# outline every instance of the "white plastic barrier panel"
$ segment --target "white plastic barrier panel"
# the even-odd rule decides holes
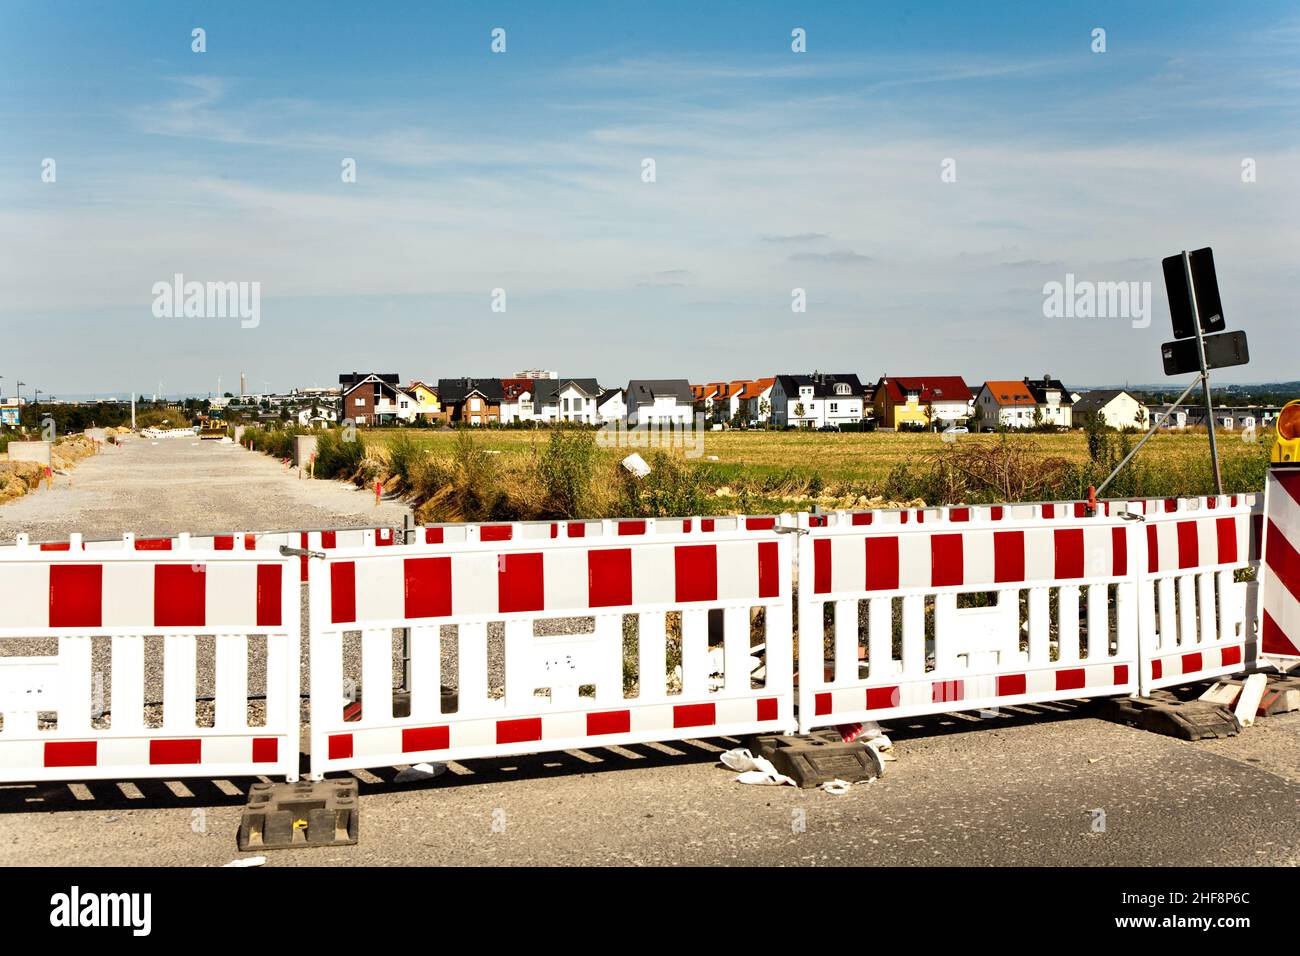
[[[1263,500],[1256,494],[1170,500],[1161,508],[1150,508],[1144,518],[1143,554],[1138,566],[1140,586],[1140,629],[1142,636],[1141,693],[1158,688],[1233,673],[1256,664],[1259,651],[1257,636],[1258,584],[1243,572],[1259,567],[1258,516],[1262,514]]]
[[[707,736],[793,730],[790,539],[773,531],[629,537],[481,540],[472,527],[466,541],[332,550],[310,560],[311,774],[317,779],[330,771]],[[395,628],[409,629],[409,715],[394,716]],[[345,642],[360,641],[360,675],[344,674]]]
[[[1275,468],[1269,473],[1266,491],[1266,515],[1262,522],[1264,558],[1261,574],[1261,653],[1264,658],[1282,669],[1289,669],[1300,661],[1300,468]]]
[[[84,550],[76,535],[65,550],[45,549],[21,543],[0,555],[0,781],[210,777],[265,774],[297,779],[299,756],[299,682],[300,600],[294,565],[285,557],[258,552],[196,550],[183,543],[166,551]],[[210,701],[200,701],[200,687],[211,683]]]
[[[1075,510],[1032,504],[856,514],[810,527],[799,539],[799,731],[851,722],[1133,692],[1137,685],[1136,549],[1139,526],[1114,514],[1075,518]]]

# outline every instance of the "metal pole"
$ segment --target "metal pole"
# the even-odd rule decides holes
[[[1198,375],[1187,387],[1163,415],[1158,417],[1148,432],[1144,436],[1117,465],[1106,479],[1095,489],[1095,495],[1099,497],[1104,489],[1108,486],[1120,471],[1136,454],[1146,442],[1151,437],[1156,433],[1163,423],[1169,419],[1173,412],[1185,399],[1192,390],[1203,380],[1203,376]]]
[[[1223,495],[1221,471],[1217,451],[1213,406],[1198,308],[1192,276],[1189,254],[1185,249],[1182,254],[1189,299],[1197,345],[1197,349],[1203,388],[1204,401],[1207,415],[1207,423],[1216,495]]]
[[[402,683],[401,690],[411,692],[411,655],[410,628],[403,628],[401,632],[402,652]],[[403,515],[403,521],[402,544],[407,545],[414,543],[416,534],[413,517],[409,512]]]

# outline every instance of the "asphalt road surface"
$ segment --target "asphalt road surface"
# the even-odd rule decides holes
[[[898,755],[883,778],[842,795],[737,784],[716,756],[735,741],[711,739],[465,762],[426,782],[397,785],[394,768],[358,772],[362,796],[361,839],[358,847],[268,851],[265,865],[719,864],[1286,865],[1300,864],[1300,713],[1266,719],[1232,739],[1187,743],[1099,721],[1083,703],[1007,709],[992,717],[953,715],[902,721],[887,726]],[[0,544],[27,530],[35,540],[59,539],[74,529],[90,537],[149,534],[401,523],[402,507],[392,502],[375,509],[372,495],[333,483],[298,481],[278,463],[242,449],[174,440],[137,441],[86,461],[55,486],[0,508]],[[219,865],[237,858],[235,834],[250,779],[0,785],[0,865]]]

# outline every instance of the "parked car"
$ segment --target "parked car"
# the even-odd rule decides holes
[[[943,430],[943,434],[969,434],[969,428],[962,426],[951,426]]]

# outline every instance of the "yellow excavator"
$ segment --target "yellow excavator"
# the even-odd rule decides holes
[[[199,432],[200,439],[220,439],[226,437],[227,431],[227,426],[223,419],[215,417],[211,417],[202,422]]]

